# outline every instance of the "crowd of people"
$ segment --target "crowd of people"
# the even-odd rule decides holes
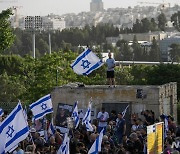
[[[127,124],[123,113],[116,113],[115,109],[109,113],[105,111],[105,108],[102,108],[100,112],[98,113],[97,118],[92,120],[93,132],[88,132],[85,126],[80,123],[77,129],[70,129],[69,132],[70,142],[69,144],[70,154],[87,154],[92,145],[103,128],[104,129],[103,133],[104,135],[102,141],[100,154],[140,154],[147,153],[147,126],[165,120],[165,115],[160,115],[159,119],[155,119],[155,115],[153,111],[148,110],[144,111],[139,114],[134,114],[130,115],[130,126]],[[51,154],[56,153],[63,142],[64,135],[61,130],[57,128],[54,134],[50,134],[47,130],[47,136],[43,135],[38,131],[38,127],[31,123],[30,117],[29,119],[30,131],[30,135],[23,141],[19,143],[15,150],[10,153],[17,154],[24,154],[22,153],[31,154]],[[172,143],[180,140],[180,128],[176,124],[173,117],[169,115],[168,118],[168,130],[164,139],[164,145],[163,149],[165,154],[175,153],[179,153],[180,149],[171,147]],[[6,112],[1,119],[1,121],[7,116]],[[50,122],[50,120],[47,124],[47,129]],[[127,127],[131,129],[127,131]],[[38,125],[38,122],[35,123]]]

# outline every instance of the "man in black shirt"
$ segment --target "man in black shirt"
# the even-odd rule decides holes
[[[121,111],[119,114],[118,112],[118,118],[116,124],[115,130],[115,134],[117,138],[119,144],[123,143],[122,142],[122,139],[126,132],[126,124],[125,119],[123,119]]]

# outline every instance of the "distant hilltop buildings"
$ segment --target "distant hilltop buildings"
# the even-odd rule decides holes
[[[18,20],[18,24],[16,23],[17,21],[15,21],[12,17],[11,21],[11,25],[13,28],[28,29],[33,29],[50,30],[58,30],[60,31],[66,28],[66,23],[64,19],[65,18],[63,18],[59,16],[53,15],[55,14],[51,14],[47,16],[29,16],[23,17]]]
[[[104,5],[102,0],[91,0],[90,5],[90,11],[85,12],[81,12],[77,14],[73,13],[69,13],[61,15],[57,15],[53,14],[53,13],[47,16],[41,16],[43,29],[48,29],[51,27],[50,29],[59,30],[61,30],[65,28],[74,28],[72,27],[82,28],[87,25],[94,26],[95,26],[99,23],[110,23],[117,27],[118,28],[132,28],[137,18],[140,22],[143,18],[146,18],[150,20],[152,17],[157,23],[157,17],[162,11],[159,7],[149,6],[141,6],[139,5],[132,8],[131,7],[125,8],[114,8],[104,9]],[[13,28],[19,28],[24,29],[25,27],[25,18],[29,16],[24,17],[19,15],[17,8],[14,14],[11,19],[11,23]],[[180,7],[176,5],[172,7],[163,8],[165,9],[163,11],[166,17],[167,21],[167,23],[171,23],[171,15],[179,11]]]
[[[104,8],[102,0],[92,0],[90,4],[90,11],[93,12],[101,12],[105,9]]]

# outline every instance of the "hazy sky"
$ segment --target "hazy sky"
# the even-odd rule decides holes
[[[90,1],[92,0],[0,0],[0,12],[5,9],[12,6],[22,6],[19,11],[20,14],[27,15],[46,15],[52,13],[59,14],[59,15],[67,13],[78,13],[84,11],[90,11]],[[117,0],[103,0],[105,9],[110,8],[123,7],[134,6],[138,4],[137,2],[139,1],[152,2],[157,2],[159,3],[164,1],[162,0]],[[180,0],[164,0],[167,2],[171,2],[171,5],[178,4],[180,5]],[[8,1],[12,1],[10,2],[6,2]],[[17,1],[16,2],[12,2],[13,1]]]

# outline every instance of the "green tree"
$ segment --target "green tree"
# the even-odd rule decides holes
[[[10,28],[10,23],[8,19],[9,19],[10,15],[12,15],[12,10],[10,9],[6,9],[8,10],[3,10],[0,14],[0,52],[2,52],[6,50],[4,49],[8,49],[12,44],[14,40],[14,36],[12,30],[11,26]]]
[[[49,52],[49,46],[46,41],[40,38],[40,39],[37,40],[36,47],[39,51],[41,55],[45,55],[44,54]]]
[[[179,74],[180,70],[180,65],[168,64],[162,64],[160,65],[156,65],[150,66],[152,67],[145,72],[147,72],[146,81],[147,79],[147,84],[152,85],[159,85],[171,82],[177,82],[177,95],[179,100],[180,98],[180,72]]]
[[[157,31],[158,30],[158,26],[154,18],[151,18],[151,22],[150,20],[151,24],[151,29],[149,30],[153,31]]]
[[[140,33],[141,31],[142,25],[140,21],[138,20],[140,19],[136,19],[136,21],[133,25],[132,31],[134,32],[132,33]]]
[[[180,49],[180,45],[178,44],[173,44],[169,47],[171,48],[170,53],[170,57],[172,62],[179,62],[180,60],[180,51],[179,53]]]
[[[173,26],[179,31],[180,31],[180,11],[179,11],[176,13],[172,14],[171,18],[171,22],[173,22]]]
[[[150,21],[146,18],[145,18],[141,20],[142,25],[141,30],[142,33],[149,32],[151,29],[151,25]]]
[[[130,62],[133,58],[133,53],[128,43],[124,43],[122,48],[121,51],[123,60],[128,60],[126,61],[130,60]]]
[[[155,37],[154,37],[152,41],[151,49],[149,55],[149,60],[153,62],[154,61],[160,61],[160,50],[156,40]]]
[[[144,60],[142,58],[143,50],[139,43],[138,43],[136,35],[134,35],[133,44],[132,43],[133,53],[133,60],[137,61],[142,60]]]
[[[5,71],[4,73],[0,75],[0,86],[1,90],[0,95],[0,102],[17,102],[19,97],[20,100],[20,98],[24,93],[26,90],[26,89],[23,83],[22,77],[20,75],[16,76],[14,76],[8,75]]]
[[[166,17],[164,13],[161,13],[158,17],[158,28],[163,31],[165,30],[165,28],[167,21]]]

